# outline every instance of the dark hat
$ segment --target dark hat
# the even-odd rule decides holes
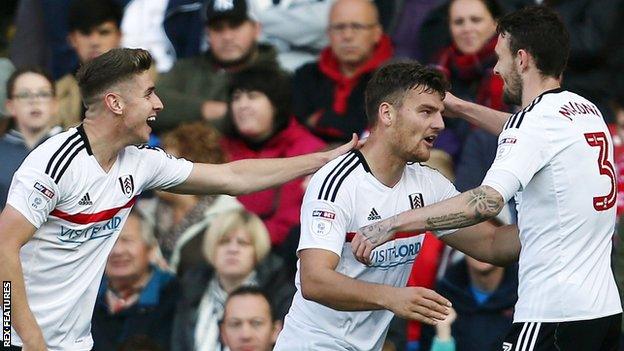
[[[249,20],[255,21],[257,19],[252,14],[246,0],[209,0],[206,4],[205,20],[207,24],[224,19],[237,23]]]

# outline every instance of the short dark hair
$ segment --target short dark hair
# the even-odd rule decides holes
[[[267,64],[254,64],[232,75],[229,87],[228,98],[228,103],[231,103],[233,94],[235,90],[248,91],[258,91],[266,95],[275,109],[275,114],[273,122],[273,134],[287,127],[292,112],[291,103],[292,88],[290,78],[287,73],[274,66]]]
[[[40,67],[36,66],[32,66],[30,67],[23,67],[16,70],[10,75],[6,83],[6,94],[8,99],[12,99],[14,91],[16,80],[22,75],[28,73],[32,73],[40,75],[46,79],[50,83],[53,95],[56,92],[55,83],[50,74],[45,70]]]
[[[258,296],[266,300],[267,304],[268,302],[271,317],[271,321],[277,320],[276,312],[271,300],[269,296],[266,291],[256,286],[252,286],[246,285],[248,286],[242,286],[236,289],[229,294],[223,306],[227,306],[228,302],[233,298],[237,296],[243,296],[247,295]],[[225,309],[223,317],[225,319]]]
[[[511,53],[515,57],[518,50],[525,50],[533,56],[537,69],[545,76],[559,78],[566,67],[570,49],[570,41],[568,32],[559,15],[553,10],[545,6],[530,6],[509,14],[500,19],[497,28],[497,33],[508,38]]]
[[[379,107],[383,102],[387,102],[398,107],[402,105],[406,93],[411,89],[421,88],[423,92],[432,93],[438,93],[443,99],[448,88],[448,83],[442,74],[438,71],[432,68],[426,67],[415,61],[400,61],[386,64],[377,70],[367,84],[365,92],[365,104],[369,127],[375,126],[377,122],[377,116]]]
[[[131,77],[148,70],[152,64],[152,57],[148,51],[141,49],[115,48],[105,53],[82,65],[77,74],[78,85],[84,101],[86,105],[90,105],[95,97],[106,89]]]
[[[70,5],[68,12],[68,31],[72,32],[77,30],[83,33],[88,33],[98,26],[109,21],[113,21],[119,30],[123,14],[122,9],[116,2],[109,0],[73,0]]]

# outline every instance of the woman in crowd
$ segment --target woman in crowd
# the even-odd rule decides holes
[[[232,160],[259,158],[289,157],[319,151],[324,147],[324,143],[296,121],[291,112],[290,104],[291,98],[291,82],[285,74],[270,67],[254,66],[237,73],[232,79],[229,94],[229,106],[228,121],[231,125],[223,143],[224,150]],[[290,182],[280,187],[238,197],[239,201],[250,211],[261,217],[268,229],[273,246],[279,246],[284,242],[289,233],[299,222],[299,214],[304,192],[301,178]]]
[[[0,153],[3,159],[0,163],[0,211],[5,205],[8,191],[14,173],[30,151],[51,136],[61,131],[61,127],[51,127],[50,123],[57,109],[57,103],[55,97],[55,87],[52,79],[47,73],[38,68],[23,68],[12,73],[7,82],[7,90],[6,109],[12,120],[10,129],[0,140]]]
[[[167,192],[157,192],[158,200],[155,215],[156,234],[162,253],[170,268],[182,276],[185,270],[203,261],[200,248],[204,230],[209,226],[213,218],[221,213],[243,207],[234,197],[223,195],[210,195],[206,196],[178,194]],[[182,125],[162,136],[162,146],[169,154],[195,162],[210,163],[215,164],[225,162],[226,158],[220,146],[220,134],[213,128],[204,122],[195,122]]]
[[[172,342],[172,350],[218,351],[222,349],[219,339],[219,321],[222,317],[225,300],[230,292],[241,286],[248,285],[257,286],[267,292],[276,308],[277,318],[283,320],[290,305],[294,291],[294,286],[288,275],[284,273],[282,260],[274,255],[270,254],[271,244],[267,230],[262,221],[255,215],[245,210],[236,210],[222,214],[214,220],[204,235],[203,252],[206,261],[204,266],[188,271],[182,279],[182,294],[176,314]]]
[[[465,99],[499,110],[506,110],[507,106],[503,103],[503,80],[492,72],[496,61],[495,48],[497,40],[496,29],[496,19],[503,13],[495,0],[451,0],[448,4],[448,23],[453,44],[442,50],[434,64],[444,73],[451,83],[453,94]],[[462,144],[470,130],[468,123],[453,118],[447,126],[455,131]]]

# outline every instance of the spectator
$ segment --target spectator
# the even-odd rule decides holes
[[[325,35],[328,13],[334,0],[275,0],[271,1],[257,0],[249,1],[254,7],[262,27],[262,41],[268,42],[278,50],[278,59],[280,66],[291,72],[307,62],[316,60],[320,52],[327,44],[327,39]]]
[[[185,270],[202,262],[201,245],[203,233],[215,217],[224,212],[243,207],[234,197],[226,195],[187,195],[160,191],[156,193],[159,200],[156,207],[155,218],[158,218],[156,225],[156,235],[162,252],[170,268],[177,272],[178,276],[182,276]],[[199,121],[181,125],[164,135],[162,139],[162,144],[167,153],[194,162],[217,164],[225,163],[226,157],[220,145],[220,135],[216,130],[205,123]]]
[[[166,349],[170,343],[175,304],[178,295],[178,286],[173,275],[158,268],[150,263],[158,244],[153,235],[152,226],[144,220],[136,209],[129,216],[109,257],[94,309],[92,324],[92,332],[95,350],[115,350],[125,341],[134,336],[143,335],[148,337],[161,348]]]
[[[84,63],[120,45],[121,36],[120,25],[122,10],[113,0],[73,0],[70,6],[68,14],[68,41],[78,56],[80,63]],[[60,125],[65,128],[72,127],[80,123],[83,118],[85,109],[74,72],[67,74],[57,81],[57,98],[59,102],[59,111],[58,118],[53,121],[54,125]]]
[[[613,142],[615,167],[617,171],[618,187],[617,212],[618,223],[620,217],[624,212],[624,94],[615,99],[612,104],[615,115],[614,123],[609,124],[609,129]]]
[[[465,259],[450,267],[440,282],[438,282],[436,291],[450,300],[457,314],[457,318],[452,326],[452,335],[455,342],[457,351],[498,351],[512,322],[514,305],[517,299],[517,288],[518,284],[517,265],[508,266],[507,268],[497,267],[490,264],[478,261],[466,255]],[[421,350],[429,350],[432,336],[434,332],[432,327],[424,326]]]
[[[121,29],[123,33],[122,46],[129,47],[143,48],[150,51],[156,62],[156,70],[160,73],[164,73],[170,70],[177,58],[191,57],[199,54],[202,41],[202,1],[196,0],[163,0],[159,1],[147,0],[131,0],[125,8],[121,25]]]
[[[241,287],[232,292],[228,297],[225,304],[223,317],[221,327],[221,333],[224,344],[228,347],[230,351],[244,351],[248,350],[261,351],[271,351],[281,329],[281,322],[275,319],[275,313],[268,296],[260,289],[253,287]]]
[[[3,156],[0,165],[0,209],[4,208],[13,175],[29,152],[49,137],[61,131],[58,127],[52,128],[50,122],[56,112],[57,104],[55,97],[55,88],[51,77],[39,68],[22,68],[12,73],[7,81],[6,88],[7,93],[6,108],[12,119],[13,128],[0,138],[0,152]]]
[[[253,66],[242,71],[233,76],[228,99],[231,112],[228,121],[233,125],[228,135],[224,140],[223,145],[231,160],[254,158],[269,158],[294,156],[321,150],[324,146],[323,142],[298,123],[291,113],[290,103],[291,89],[289,78],[283,73],[271,67]],[[304,192],[301,178],[278,187],[238,197],[239,201],[250,211],[262,218],[269,232],[273,246],[278,246],[282,244],[291,230],[299,224],[300,210]]]
[[[173,337],[171,350],[176,351],[199,350],[221,350],[218,321],[222,318],[225,301],[229,293],[242,286],[256,286],[270,293],[271,299],[275,303],[278,319],[283,320],[294,294],[294,285],[282,271],[283,261],[270,253],[270,240],[265,226],[257,216],[244,210],[237,210],[223,214],[216,218],[205,233],[203,245],[203,252],[208,264],[187,272],[182,281],[183,293],[175,316]]]
[[[503,102],[503,82],[500,76],[494,74],[493,68],[496,63],[496,56],[494,50],[497,41],[496,28],[496,19],[502,12],[495,0],[450,0],[448,6],[448,15],[449,29],[453,44],[442,50],[435,62],[436,67],[442,71],[450,82],[454,95],[498,110],[507,110],[508,108]],[[470,131],[470,125],[462,119],[452,119],[446,121],[448,128],[453,130],[463,144]]]
[[[327,32],[331,45],[322,51],[319,61],[307,64],[297,70],[294,77],[293,104],[295,115],[316,135],[329,142],[350,139],[352,133],[362,134],[368,128],[364,106],[364,89],[373,72],[393,55],[392,45],[388,36],[383,34],[375,5],[370,0],[337,0],[331,8]]]
[[[249,11],[246,0],[234,0],[227,2],[212,0],[206,6],[206,28],[209,47],[209,51],[204,55],[177,61],[170,72],[162,76],[157,86],[158,91],[164,104],[169,107],[160,113],[155,125],[155,131],[160,132],[171,129],[183,122],[198,120],[212,121],[217,127],[221,127],[222,119],[228,109],[226,101],[229,75],[253,63],[263,63],[277,66],[276,52],[270,45],[257,43],[262,29],[254,14]]]

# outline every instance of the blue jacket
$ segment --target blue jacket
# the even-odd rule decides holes
[[[92,319],[92,334],[94,342],[94,351],[111,350],[116,350],[121,343],[133,336],[144,335],[165,350],[169,348],[176,300],[179,292],[178,284],[173,275],[156,267],[152,267],[153,273],[151,279],[141,293],[137,302],[127,309],[115,314],[110,314],[105,295],[108,283],[106,277],[102,279]]]

